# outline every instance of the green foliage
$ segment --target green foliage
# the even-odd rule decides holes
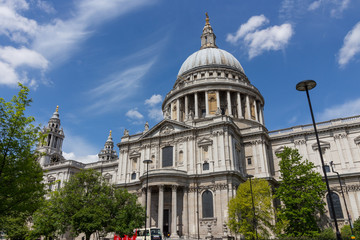
[[[353,230],[356,237],[356,239],[360,239],[360,217],[354,221],[353,226]]]
[[[255,237],[253,225],[254,216],[253,213],[251,191],[250,186],[250,182],[249,180],[244,183],[240,184],[235,197],[229,201],[228,210],[229,208],[229,220],[228,225],[232,232],[243,234],[246,239],[251,239]],[[252,187],[254,199],[255,211],[257,223],[257,230],[259,239],[266,238],[270,237],[270,232],[268,231],[272,229],[272,224],[274,212],[272,205],[271,189],[267,181],[262,179],[254,179],[252,182]]]
[[[318,224],[320,215],[324,213],[324,208],[325,204],[323,200],[326,190],[326,185],[322,180],[322,176],[318,173],[314,171],[315,167],[313,163],[306,160],[302,161],[300,155],[297,150],[285,147],[283,152],[277,155],[281,160],[279,164],[280,168],[280,184],[275,195],[282,203],[278,210],[278,219],[280,224],[285,232],[285,236],[289,237],[306,236],[318,236],[320,230]]]
[[[13,97],[10,102],[6,102],[3,98],[0,98],[0,204],[0,226],[2,226],[2,230],[9,232],[11,230],[6,228],[7,224],[4,222],[10,219],[20,221],[18,217],[23,217],[23,221],[37,209],[45,193],[43,181],[43,172],[37,161],[38,155],[35,150],[35,144],[40,138],[37,127],[33,126],[34,118],[25,116],[26,107],[30,105],[31,101],[28,97],[29,89],[19,83],[20,90],[17,96]]]
[[[327,228],[320,232],[319,236],[318,237],[319,240],[336,240],[336,236],[334,230],[330,227],[328,228]]]
[[[3,223],[2,228],[5,229],[6,236],[8,239],[17,240],[23,240],[29,233],[28,223],[27,218],[28,220],[27,214],[23,213],[21,213],[17,216],[6,216],[3,220],[2,225]]]
[[[349,225],[344,225],[341,229],[341,231],[340,229],[341,235],[343,240],[350,240],[351,238],[352,232],[351,234],[351,229]]]
[[[53,192],[42,208],[37,211],[34,216],[33,236],[56,236],[69,230],[74,236],[84,232],[88,240],[91,234],[98,231],[103,232],[116,232],[121,235],[132,233],[133,229],[141,226],[145,217],[143,208],[136,202],[137,198],[133,195],[128,193],[125,189],[117,189],[107,183],[100,173],[93,170],[84,170],[71,177],[69,181],[65,183],[65,186],[58,191]]]

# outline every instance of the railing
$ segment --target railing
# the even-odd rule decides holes
[[[45,165],[44,164],[44,168],[49,168],[59,166],[72,166],[76,167],[83,168],[87,165],[86,164],[72,160],[67,160],[65,161],[52,163]]]
[[[316,125],[319,129],[331,126],[335,126],[341,124],[355,122],[359,122],[360,124],[360,115],[356,116],[354,116],[346,118],[340,118],[327,121],[318,123],[316,123]],[[313,128],[313,125],[312,124],[308,124],[306,125],[296,126],[291,128],[287,128],[268,132],[269,135],[271,136],[285,134],[292,132],[298,132],[311,129]]]

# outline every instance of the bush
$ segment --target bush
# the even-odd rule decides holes
[[[341,235],[343,240],[350,240],[351,238],[351,229],[349,225],[344,225],[341,229]]]
[[[325,229],[321,232],[320,233],[318,239],[321,240],[335,240],[336,238],[335,232],[334,232],[332,228],[327,228]]]

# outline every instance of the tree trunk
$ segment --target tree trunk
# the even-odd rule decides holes
[[[86,240],[90,240],[90,237],[92,233],[85,233],[86,237]]]

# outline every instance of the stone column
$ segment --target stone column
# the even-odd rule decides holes
[[[163,222],[164,206],[164,185],[160,185],[159,188],[159,192],[158,209],[158,228],[160,228],[160,229],[163,234]]]
[[[231,98],[230,91],[227,91],[227,102],[228,112],[229,116],[232,116],[232,111],[231,102]]]
[[[188,95],[186,95],[185,98],[185,122],[188,118]]]
[[[219,91],[216,91],[217,105],[217,109],[220,109],[220,96]]]
[[[151,225],[151,187],[150,187],[146,190],[148,191],[147,194],[147,227],[149,227],[150,229]]]
[[[188,189],[184,187],[183,190],[184,194],[183,195],[183,217],[182,215],[183,221],[183,233],[184,235],[188,235],[189,231],[188,230],[189,226],[188,217]]]
[[[246,110],[247,114],[246,112],[247,119],[251,119],[251,113],[250,104],[249,97],[250,96],[246,95],[246,108],[247,112]]]
[[[205,116],[208,116],[209,114],[209,108],[208,97],[208,93],[206,90],[205,95],[205,100],[206,112]]]
[[[252,141],[251,144],[252,144],[252,148],[253,158],[252,165],[253,165],[255,170],[255,174],[256,174],[260,171],[257,170],[259,170],[257,157],[256,145],[256,141]]]
[[[241,97],[239,92],[237,92],[237,106],[238,114],[238,118],[243,118],[242,111],[241,101]]]
[[[334,136],[334,140],[336,144],[337,148],[340,158],[341,167],[344,169],[346,168],[346,165],[345,160],[343,154],[342,147],[340,142],[341,134],[337,134],[335,135]]]
[[[177,229],[177,187],[178,186],[174,185],[172,187],[172,214],[171,231],[171,237],[174,238],[178,238]]]
[[[195,119],[198,119],[199,118],[198,107],[198,94],[196,93],[194,93],[194,103],[195,107],[194,105],[195,110],[194,108],[195,112]]]
[[[348,161],[349,163],[349,167],[352,168],[354,167],[353,159],[352,156],[349,143],[347,136],[347,134],[343,134],[343,141],[345,148],[347,156]]]
[[[261,124],[264,124],[263,113],[263,108],[260,103],[258,104],[259,108],[259,119]]]
[[[255,118],[256,121],[259,121],[257,109],[257,102],[254,98],[254,103],[252,104],[254,104]]]
[[[53,147],[54,136],[51,134],[50,135],[50,142],[49,147]]]
[[[177,109],[176,107],[177,113],[177,121],[181,121],[180,116],[180,101],[179,97],[176,101],[176,103]]]

